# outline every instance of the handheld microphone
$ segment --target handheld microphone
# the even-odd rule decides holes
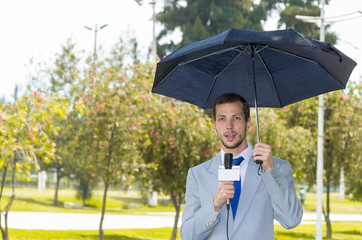
[[[225,153],[224,156],[224,165],[225,169],[232,169],[233,161],[233,154],[229,153]],[[227,199],[226,203],[228,211],[230,208],[230,199]]]

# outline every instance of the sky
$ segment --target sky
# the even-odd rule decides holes
[[[88,53],[92,53],[94,46],[94,31],[87,30],[84,25],[94,29],[97,23],[98,28],[106,23],[108,25],[97,32],[97,47],[101,46],[104,51],[110,50],[121,36],[128,38],[135,37],[139,44],[140,53],[146,56],[152,42],[152,9],[147,0],[145,6],[140,6],[133,0],[23,0],[0,0],[0,98],[4,96],[9,100],[14,92],[15,84],[19,86],[20,92],[25,91],[31,69],[29,69],[29,59],[33,58],[35,62],[48,62],[53,59],[55,54],[61,52],[61,47],[71,37],[76,44],[76,48],[80,50],[84,49]],[[353,18],[360,15],[356,14],[346,17],[350,20],[339,21],[332,23],[331,30],[335,32],[340,40],[335,46],[344,53],[356,61],[358,65],[352,73],[351,78],[359,80],[362,75],[362,33],[361,29],[362,23],[362,17]],[[362,11],[362,0],[330,0],[330,5],[325,7],[325,15],[326,19],[355,12]],[[265,30],[276,30],[276,21],[269,21],[265,26]],[[161,0],[156,0],[156,12],[161,10]],[[156,25],[156,34],[160,29],[160,25]],[[177,41],[178,35],[172,37]]]

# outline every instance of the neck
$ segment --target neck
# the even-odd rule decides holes
[[[248,147],[246,139],[241,145],[236,148],[231,149],[226,147],[223,145],[221,145],[223,150],[225,153],[229,153],[233,154],[234,157],[238,156],[241,152],[242,152]]]

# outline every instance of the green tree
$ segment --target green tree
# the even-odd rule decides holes
[[[343,168],[347,176],[355,172],[355,167],[361,164],[361,160],[360,149],[362,148],[361,135],[361,127],[358,125],[362,122],[360,106],[358,107],[361,101],[361,89],[358,90],[350,86],[349,93],[339,92],[335,92],[325,95],[325,118],[324,157],[324,173],[325,171],[324,184],[327,192],[326,201],[323,213],[327,224],[327,237],[332,238],[332,228],[330,218],[330,193],[331,189],[339,185],[340,168]]]
[[[165,28],[160,33],[158,37],[159,40],[164,37],[169,33],[179,29],[182,33],[182,39],[180,43],[176,45],[171,42],[157,48],[159,56],[165,56],[168,51],[171,51],[177,47],[186,43],[200,40],[212,37],[232,27],[243,29],[256,30],[262,30],[262,26],[261,21],[267,19],[267,5],[262,1],[258,4],[251,0],[204,0],[200,1],[190,0],[183,1],[177,0],[166,0],[164,10],[157,14],[157,18]]]
[[[153,165],[157,168],[150,168],[148,172],[144,176],[144,184],[150,184],[154,191],[161,191],[170,196],[171,201],[176,211],[174,226],[171,238],[176,240],[178,219],[180,215],[181,205],[184,201],[186,186],[186,179],[189,168],[206,161],[212,157],[219,150],[217,138],[213,131],[211,118],[205,115],[203,111],[192,105],[178,101],[173,99],[150,93],[149,91],[152,84],[154,73],[154,67],[152,64],[144,65],[134,65],[134,73],[131,81],[138,86],[137,98],[134,99],[139,112],[137,119],[142,129],[142,133],[136,140],[142,144],[139,147],[143,158],[147,164]]]
[[[92,134],[87,127],[88,122],[89,120],[83,108],[83,104],[91,99],[91,97],[83,97],[89,93],[87,92],[79,91],[79,93],[75,95],[75,106],[70,113],[69,124],[66,129],[71,135],[70,139],[67,139],[67,143],[64,151],[70,157],[63,160],[68,160],[66,166],[70,166],[65,172],[72,175],[74,179],[76,179],[78,183],[76,195],[77,198],[82,199],[84,205],[86,205],[86,201],[91,195],[92,188],[99,182],[99,176],[95,172],[96,168],[95,165],[91,164],[93,155],[89,153],[94,151],[92,143]]]
[[[327,237],[331,238],[332,232],[330,218],[330,191],[339,184],[340,176],[340,169],[343,168],[346,176],[347,185],[347,192],[353,193],[356,200],[361,193],[361,189],[353,189],[362,182],[358,170],[361,163],[361,157],[359,153],[361,147],[361,109],[360,105],[361,99],[361,86],[351,81],[349,85],[348,90],[332,92],[324,95],[325,104],[324,125],[324,184],[327,192],[323,212],[327,226]],[[317,131],[317,109],[318,105],[317,98],[312,98],[294,104],[285,108],[285,111],[279,111],[280,115],[287,120],[287,126],[293,127],[300,126],[306,129],[310,129],[312,136],[311,144],[316,147]],[[316,175],[316,154],[311,151],[308,158],[308,164],[304,168],[304,178],[311,187],[315,183]]]
[[[73,43],[72,39],[68,39],[64,45],[62,45],[60,53],[55,54],[54,59],[51,63],[51,65],[45,64],[47,63],[40,64],[40,68],[32,76],[32,88],[46,90],[48,96],[61,94],[64,96],[63,103],[57,103],[66,108],[68,114],[61,118],[55,114],[51,114],[49,121],[55,128],[55,133],[50,135],[52,141],[56,143],[56,151],[54,156],[49,163],[42,163],[40,166],[44,171],[55,170],[56,174],[56,184],[53,205],[58,207],[58,192],[61,179],[72,174],[72,155],[70,154],[72,146],[72,142],[71,142],[74,130],[79,126],[75,126],[76,121],[74,121],[76,118],[72,112],[74,102],[75,86],[78,86],[79,80],[79,76],[81,73],[80,63],[81,59],[77,54],[75,50],[75,43]],[[32,68],[37,67],[33,65]]]
[[[74,143],[77,144],[78,155],[87,153],[87,157],[79,160],[87,162],[77,165],[82,168],[84,172],[92,173],[97,178],[101,179],[104,187],[102,209],[99,231],[99,239],[103,239],[103,223],[106,206],[107,193],[110,186],[120,186],[125,187],[133,183],[133,173],[138,170],[140,160],[137,146],[136,137],[139,130],[136,122],[135,108],[133,104],[134,97],[138,90],[137,86],[127,75],[128,70],[119,65],[124,54],[122,46],[117,44],[111,56],[103,61],[98,60],[97,65],[96,72],[90,71],[81,82],[83,88],[83,92],[79,92],[75,106],[79,118],[83,123],[75,135]]]
[[[279,12],[280,16],[278,23],[278,28],[282,27],[285,28],[292,28],[301,33],[307,36],[311,37],[315,39],[320,39],[320,29],[317,23],[308,23],[296,18],[296,15],[311,16],[320,16],[320,12],[321,10],[319,6],[319,1],[308,0],[304,1],[300,0],[289,0],[285,1],[278,1],[279,9],[283,9]],[[336,34],[328,31],[329,26],[328,23],[325,27],[325,38],[326,42],[333,44],[337,43],[336,42],[337,38]]]
[[[0,196],[1,203],[6,202],[3,197],[5,180],[8,173],[11,175],[11,195],[4,207],[0,207],[0,212],[4,217],[4,224],[0,219],[0,227],[3,239],[8,240],[9,238],[7,221],[10,209],[15,198],[16,190],[16,173],[29,174],[32,166],[39,170],[39,161],[48,162],[54,155],[55,145],[50,139],[49,134],[54,131],[52,125],[47,123],[50,118],[48,113],[61,111],[58,107],[53,104],[53,99],[44,97],[44,95],[35,91],[32,95],[25,96],[16,100],[13,104],[0,104],[0,162],[2,173]]]
[[[290,162],[292,166],[294,178],[298,182],[303,182],[305,178],[304,173],[310,162],[309,156],[315,153],[315,145],[311,144],[314,140],[310,130],[297,125],[292,126],[288,126],[287,121],[278,115],[278,111],[284,111],[282,110],[265,108],[259,109],[259,122],[260,140],[272,146],[274,156],[284,159]],[[252,125],[248,134],[248,141],[255,145],[257,137],[255,120],[255,111],[251,111]]]
[[[362,121],[361,100],[362,82],[357,83],[355,82],[351,84],[352,86],[347,95],[340,95],[340,104],[346,104],[347,106],[345,111],[337,112],[337,118],[339,117],[338,115],[343,116],[342,123],[343,121],[344,130],[342,134],[343,136],[341,144],[343,151],[351,151],[346,155],[341,157],[344,161],[343,168],[348,168],[348,173],[345,177],[346,183],[347,188],[346,193],[352,196],[352,199],[362,201],[362,178],[361,174],[362,170],[361,168],[362,164],[362,155],[360,154],[362,146],[361,147],[362,139]],[[353,141],[350,139],[353,138]]]
[[[280,16],[278,20],[278,28],[293,28],[299,32],[314,38],[319,39],[319,28],[317,24],[313,23],[306,23],[295,18],[296,15],[320,16],[319,2],[311,0],[304,1],[300,0],[263,0],[259,1],[249,0],[204,0],[200,1],[188,0],[184,1],[178,0],[166,0],[164,5],[164,9],[157,15],[157,20],[163,25],[163,29],[158,35],[157,40],[160,41],[176,30],[180,30],[182,34],[182,39],[180,43],[175,43],[170,41],[158,46],[157,51],[160,57],[164,56],[178,47],[187,43],[212,37],[230,28],[236,28],[254,30],[263,30],[263,23],[269,19],[271,11],[278,11]],[[336,43],[336,34],[328,32],[329,24],[326,27],[326,41],[332,44]],[[141,5],[143,1],[135,0]]]

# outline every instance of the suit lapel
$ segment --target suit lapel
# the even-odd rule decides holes
[[[243,186],[242,186],[240,199],[239,200],[238,207],[235,220],[233,226],[231,234],[235,231],[237,227],[241,222],[244,218],[246,213],[247,212],[249,207],[252,202],[254,195],[258,187],[261,180],[261,178],[257,173],[259,165],[258,165],[254,162],[252,156],[249,160],[248,166],[245,177]]]
[[[212,159],[208,169],[209,172],[213,174],[217,174],[218,173],[218,169],[221,164],[222,164],[221,159],[221,153],[217,153],[219,154],[217,155]]]
[[[210,162],[209,167],[208,165],[207,170],[210,175],[206,177],[205,175],[205,180],[206,188],[208,189],[207,193],[211,195],[208,195],[208,199],[213,199],[217,191],[218,179],[218,169],[221,164],[220,152],[218,155],[213,158]]]
[[[213,184],[216,184],[217,187],[218,183],[218,169],[220,165],[222,165],[221,157],[221,153],[220,153],[213,159],[212,159],[211,163],[208,169],[209,172],[213,175],[211,179],[210,186],[213,186]],[[224,204],[221,208],[220,212],[222,219],[223,217],[226,223],[227,215],[227,211],[226,204]],[[229,232],[231,231],[232,221],[232,212],[229,217]],[[216,191],[211,193],[213,198],[216,193],[217,189],[216,187]],[[231,216],[231,220],[230,218]],[[214,181],[216,182],[213,182]]]
[[[241,195],[239,201],[238,208],[235,220],[233,221],[231,209],[229,216],[229,231],[230,237],[244,218],[247,211],[249,207],[252,202],[254,195],[259,185],[261,178],[257,173],[259,165],[254,162],[252,156],[249,160],[248,166],[245,177],[243,186],[241,190]],[[221,154],[219,154],[213,158],[207,170],[212,175],[210,185],[211,186],[214,184],[218,185],[218,169],[221,164]],[[227,217],[227,213],[226,204],[224,204],[220,211],[221,217],[226,221]],[[211,195],[212,198],[217,192],[212,192]]]

